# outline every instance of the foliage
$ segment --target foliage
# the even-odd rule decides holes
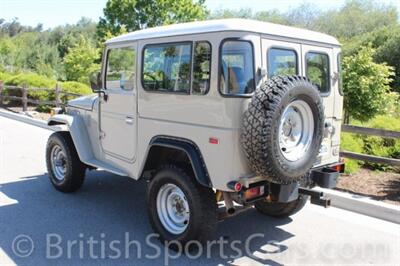
[[[81,36],[80,42],[72,48],[68,50],[68,54],[64,57],[63,63],[65,67],[65,71],[67,80],[80,82],[85,83],[89,83],[89,79],[90,75],[98,71],[100,67],[95,61],[99,56],[99,50],[91,45],[88,40]]]
[[[364,144],[362,139],[359,136],[348,133],[342,133],[341,136],[341,149],[343,150],[361,153],[363,152],[363,148]],[[355,160],[350,159],[346,159],[346,162],[345,173],[350,174],[356,172],[360,167],[362,163],[362,162]]]
[[[395,158],[400,159],[400,139],[384,138],[379,137],[375,136],[361,136],[364,143],[364,153],[384,157]],[[366,123],[362,124],[364,126],[374,128],[378,128],[396,131],[400,131],[400,114],[397,114],[397,117],[388,115],[384,116],[378,116]],[[384,165],[368,163],[367,165],[375,169],[384,170],[390,169],[390,167]]]
[[[373,62],[374,50],[369,47],[365,47],[360,50],[358,54],[344,58],[343,63],[343,88],[345,96],[344,101],[344,107],[347,113],[347,119],[349,116],[362,121],[366,121],[378,114],[385,112],[388,98],[388,92],[390,88],[388,85],[391,81],[390,75],[393,75],[392,68],[384,64],[380,64]]]
[[[108,0],[104,9],[104,17],[100,18],[98,26],[98,35],[102,40],[108,31],[114,34],[120,32],[123,25],[129,31],[134,31],[148,27],[152,27],[180,22],[184,22],[204,19],[207,12],[204,5],[204,0],[195,1],[191,0]]]
[[[345,42],[343,48],[343,52],[345,56],[349,56],[357,53],[361,47],[369,45],[373,48],[376,49],[376,53],[374,55],[374,61],[381,63],[385,62],[390,66],[394,67],[395,71],[395,75],[394,80],[391,84],[392,90],[400,93],[400,24],[395,26],[385,27],[378,28],[375,30],[360,36],[357,36]]]
[[[92,93],[91,87],[90,89],[89,86],[85,84],[73,81],[67,81],[69,82],[64,82],[60,83],[61,88],[63,92],[76,93],[76,94],[87,95]],[[65,101],[72,98],[77,98],[74,96],[70,96],[64,95],[62,98],[63,101]]]
[[[0,72],[0,81],[6,82],[12,75],[8,73],[4,72]]]
[[[21,73],[16,75],[15,75],[8,78],[5,83],[7,85],[24,86],[38,88],[48,88],[50,89],[55,88],[56,82],[55,80],[33,73]],[[28,91],[28,97],[31,98],[41,100],[45,100],[54,99],[54,94],[50,92],[46,91]],[[9,95],[16,95],[21,96],[20,91],[8,91]]]

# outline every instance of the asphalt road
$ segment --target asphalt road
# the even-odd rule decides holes
[[[240,265],[321,264],[398,264],[400,260],[400,226],[392,223],[334,208],[324,209],[317,206],[308,205],[299,213],[288,219],[276,219],[263,216],[253,209],[220,223],[214,243],[210,243],[198,254],[193,254],[189,257],[166,250],[155,238],[148,222],[145,200],[146,184],[100,171],[89,171],[84,185],[79,192],[72,194],[65,194],[55,191],[50,184],[46,175],[44,155],[46,139],[52,133],[47,130],[11,120],[0,116],[0,265],[16,264],[20,265],[89,264],[179,265],[228,264]]]

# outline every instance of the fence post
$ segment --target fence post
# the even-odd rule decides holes
[[[61,89],[58,82],[56,83],[55,92],[55,103],[56,107],[61,107],[62,102],[61,101]]]
[[[28,90],[26,85],[25,83],[22,87],[22,107],[24,112],[28,111],[27,110],[28,104]]]
[[[3,83],[4,85],[3,81],[0,81],[0,107],[4,106],[3,105],[3,90],[4,86]]]

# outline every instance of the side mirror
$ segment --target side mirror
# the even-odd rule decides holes
[[[102,89],[101,79],[101,75],[99,71],[98,73],[93,74],[90,78],[90,83],[92,91],[96,93],[100,90]]]
[[[93,74],[90,79],[91,88],[94,93],[98,93],[99,95],[103,95],[103,98],[106,102],[108,99],[108,95],[104,89],[102,88],[101,75],[100,73],[95,73],[97,74]]]

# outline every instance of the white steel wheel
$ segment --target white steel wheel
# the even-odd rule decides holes
[[[309,149],[313,139],[314,129],[314,120],[312,111],[308,103],[302,100],[295,100],[286,107],[281,117],[279,129],[279,144],[280,150],[285,159],[292,161],[297,161],[305,155]]]
[[[162,186],[159,190],[157,196],[156,203],[158,216],[163,226],[166,230],[172,234],[177,235],[181,234],[185,231],[189,224],[190,212],[189,205],[186,197],[183,191],[176,185],[171,183],[167,183]]]
[[[51,151],[51,155],[50,156],[52,169],[55,177],[58,181],[62,181],[65,179],[66,171],[66,156],[64,152],[60,146],[58,145],[54,145]]]

